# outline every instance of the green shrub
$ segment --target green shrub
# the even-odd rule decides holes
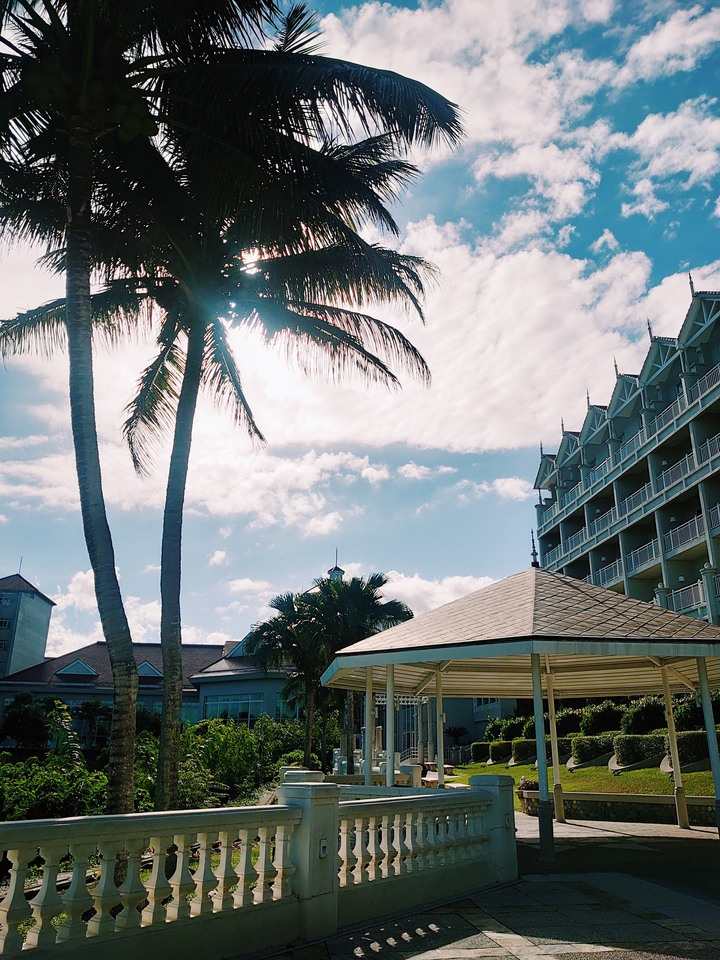
[[[501,724],[500,739],[509,741],[522,736],[523,729],[527,721],[524,717],[505,718]]]
[[[705,727],[704,717],[701,705],[697,702],[693,694],[688,694],[674,699],[674,715],[676,730],[681,731],[696,731]],[[720,691],[714,691],[711,695],[711,700],[715,724],[720,723]]]
[[[624,734],[633,735],[639,735],[648,734],[656,728],[665,726],[665,715],[663,699],[652,696],[646,696],[631,703],[621,717],[620,726]]]
[[[616,736],[613,743],[618,765],[625,766],[637,763],[663,753],[664,749],[664,737],[656,735],[623,735]]]
[[[560,756],[572,753],[572,747],[574,738],[565,736],[566,737],[558,737],[558,752]]]
[[[512,742],[505,740],[491,742],[489,750],[490,759],[496,762],[503,761],[512,755]]]
[[[587,762],[603,754],[612,752],[615,733],[590,736],[577,736],[573,738],[573,747],[572,751],[574,760],[578,763]]]
[[[606,700],[598,704],[594,703],[588,704],[582,711],[580,723],[580,732],[585,736],[592,736],[618,730],[625,708],[610,700]]]
[[[66,762],[56,756],[43,761],[33,758],[26,761],[1,764],[0,769],[0,817],[5,820],[21,820],[94,815],[104,811],[107,801],[107,778],[103,772],[88,772],[82,763]]]
[[[300,749],[291,751],[284,755],[279,760],[279,765],[284,766],[295,766],[313,770],[320,770],[321,766],[320,761],[316,754],[311,753],[309,767],[305,768],[304,753],[304,749]]]
[[[556,724],[558,736],[566,736],[569,734],[580,732],[580,727],[582,711],[577,709],[565,708],[557,712],[556,717]]]
[[[471,758],[473,763],[481,762],[487,760],[490,754],[490,741],[476,741],[471,744]]]
[[[501,729],[503,722],[503,718],[497,717],[492,717],[487,722],[484,735],[487,742],[492,742],[500,738],[501,733]]]
[[[525,739],[530,739],[534,740],[535,736],[535,723],[534,716],[526,720],[522,729],[521,737]],[[546,725],[547,728],[547,722]]]
[[[707,735],[703,729],[699,731],[684,731],[677,734],[678,751],[682,765],[693,763],[706,759],[709,755]],[[666,734],[664,743],[666,754],[670,755],[669,740]]]
[[[537,751],[536,741],[533,739],[517,738],[512,741],[512,759],[517,763],[529,763],[536,757]]]

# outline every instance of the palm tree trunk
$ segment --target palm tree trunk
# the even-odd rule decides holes
[[[169,470],[163,519],[160,584],[161,600],[161,625],[160,630],[163,664],[163,710],[155,805],[158,810],[177,808],[178,794],[179,751],[181,729],[183,674],[182,666],[181,593],[182,529],[184,504],[194,419],[201,380],[205,329],[199,316],[190,327],[185,368],[178,404]]]
[[[110,744],[108,813],[128,813],[134,810],[134,748],[138,678],[131,637],[116,573],[114,550],[107,518],[102,485],[94,402],[90,284],[91,265],[90,244],[92,174],[92,141],[88,130],[78,123],[70,132],[70,175],[68,192],[66,299],[66,320],[69,355],[69,387],[71,419],[83,528],[92,570],[99,614],[110,657],[114,687],[114,705]]]

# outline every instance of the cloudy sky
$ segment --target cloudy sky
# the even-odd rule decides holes
[[[402,228],[401,249],[436,262],[442,277],[427,296],[425,327],[401,315],[381,314],[407,332],[428,361],[434,379],[430,390],[408,382],[400,393],[310,382],[249,336],[235,341],[248,397],[269,445],[255,452],[222,415],[203,405],[197,425],[188,493],[183,591],[184,639],[205,642],[239,637],[266,612],[267,598],[278,592],[303,589],[338,560],[348,573],[388,572],[393,593],[421,612],[526,566],[535,516],[533,486],[540,442],[554,451],[563,419],[568,430],[579,428],[589,398],[606,403],[614,382],[613,356],[623,372],[637,372],[647,347],[647,319],[658,335],[675,336],[689,304],[688,270],[698,289],[720,289],[720,105],[714,95],[720,66],[720,9],[709,2],[692,5],[666,0],[423,0],[353,3],[319,0],[328,54],[402,72],[437,88],[462,107],[467,134],[461,149],[416,158],[426,172],[395,211]],[[40,358],[11,359],[0,373],[0,573],[21,572],[57,601],[51,635],[51,653],[100,638],[78,509],[66,400],[67,363],[62,355],[50,362]],[[136,479],[120,436],[123,410],[149,347],[139,342],[97,359],[98,402],[105,485],[122,584],[136,641],[158,639],[158,567],[164,462],[150,479]],[[38,304],[57,292],[57,281],[36,270],[28,252],[5,251],[0,266],[0,317]]]

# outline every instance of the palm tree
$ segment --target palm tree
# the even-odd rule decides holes
[[[306,594],[284,593],[271,599],[268,606],[277,611],[273,617],[254,626],[244,639],[243,648],[245,655],[253,659],[264,673],[292,666],[303,687],[305,714],[305,729],[304,762],[309,767],[312,749],[312,728],[314,720],[316,698],[321,676],[329,661],[331,654],[320,625],[314,620],[312,608],[308,604]]]
[[[413,611],[403,602],[395,599],[383,600],[382,590],[389,583],[385,573],[376,572],[366,578],[354,577],[347,581],[340,579],[322,578],[315,581],[315,590],[309,595],[318,619],[323,625],[323,633],[333,653],[353,643],[413,618]],[[354,696],[352,691],[348,691],[346,712],[348,741],[348,772],[353,773],[353,750],[351,742],[354,734]]]
[[[305,170],[312,145],[329,127],[349,132],[351,115],[365,129],[381,128],[396,145],[458,139],[459,127],[456,109],[428,88],[393,74],[315,56],[307,38],[307,18],[301,9],[288,16],[275,51],[252,49],[246,45],[252,30],[275,9],[272,2],[219,0],[202,6],[202,17],[191,0],[166,10],[167,3],[116,5],[87,0],[57,6],[45,0],[38,15],[29,0],[4,0],[0,13],[19,32],[19,43],[8,41],[1,67],[7,93],[0,131],[4,149],[3,188],[8,198],[3,226],[17,235],[64,241],[67,284],[65,313],[71,370],[71,407],[83,518],[101,616],[115,675],[116,697],[111,756],[111,809],[130,809],[134,705],[137,683],[130,636],[115,573],[114,556],[103,502],[93,404],[90,299],[92,205],[108,199],[98,187],[98,171],[112,179],[118,168],[153,195],[150,210],[183,261],[193,263],[189,297],[196,306],[214,293],[215,276],[196,272],[192,236],[177,215],[179,194],[171,168],[177,158],[214,171],[222,151],[235,159],[216,180],[214,196],[230,210],[238,197],[252,198],[254,221],[282,224],[284,249],[302,233],[287,194],[258,159],[267,155]],[[186,325],[188,388],[177,400],[184,428],[176,431],[171,470],[181,482],[167,483],[175,501],[166,512],[168,534],[163,544],[165,609],[162,634],[167,682],[166,730],[174,730],[180,672],[179,561],[182,503],[194,408],[192,381],[203,364],[197,360],[206,349],[215,352],[216,369],[226,364],[217,337],[207,346],[203,320]],[[240,419],[253,431],[252,419],[232,370],[222,371]],[[4,349],[23,349],[8,330]],[[164,153],[160,155],[151,139],[161,129]],[[267,204],[256,203],[257,188],[264,187]],[[353,203],[368,206],[368,190]],[[67,221],[57,213],[69,209]]]

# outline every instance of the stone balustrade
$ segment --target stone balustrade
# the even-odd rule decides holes
[[[280,805],[270,806],[0,823],[0,845],[11,865],[9,881],[0,895],[0,956],[84,960],[101,952],[104,960],[123,960],[134,950],[146,950],[157,960],[200,952],[204,960],[211,960],[333,935],[341,926],[448,896],[517,876],[511,778],[483,776],[466,791],[413,792],[341,802],[341,787],[325,782],[288,782],[279,788]],[[27,882],[30,865],[38,879],[31,890]]]

